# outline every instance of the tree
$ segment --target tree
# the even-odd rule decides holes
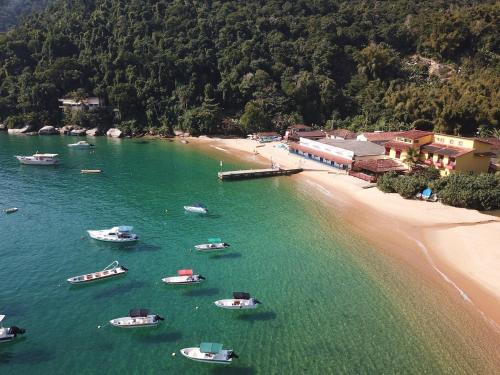
[[[243,127],[243,131],[247,134],[255,132],[262,131],[270,129],[271,125],[271,119],[264,107],[264,104],[262,100],[254,100],[249,102],[245,105],[245,109],[240,121]]]
[[[407,150],[407,152],[404,161],[405,164],[407,165],[410,172],[413,170],[418,160],[420,155],[420,151],[418,148],[412,147]]]

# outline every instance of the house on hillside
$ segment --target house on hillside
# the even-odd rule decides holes
[[[357,135],[357,134],[347,129],[333,129],[335,130],[331,130],[325,131],[327,138],[340,140],[355,139],[356,139]]]
[[[411,130],[409,131],[399,132],[393,139],[389,141],[384,144],[385,154],[391,158],[401,160],[405,160],[408,150],[412,148],[419,150],[421,146],[432,142],[434,134],[432,132],[417,130]]]
[[[295,135],[302,132],[307,132],[312,130],[312,127],[306,125],[300,124],[294,124],[296,125],[292,125],[287,128],[284,136],[284,140],[288,142],[290,135],[298,141],[299,137]]]
[[[68,98],[58,99],[60,103],[59,109],[60,107],[63,111],[68,110],[73,111],[92,110],[96,108],[104,105],[104,99],[97,97],[90,97],[80,100],[76,100]]]
[[[301,138],[308,139],[317,140],[321,139],[326,138],[326,134],[324,131],[318,130],[310,130],[312,131],[293,132],[289,134],[287,140],[291,142],[299,142]]]

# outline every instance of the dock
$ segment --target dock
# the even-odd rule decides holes
[[[301,168],[287,169],[279,168],[270,168],[266,169],[261,169],[241,170],[221,172],[218,172],[219,179],[224,180],[249,179],[254,178],[258,178],[288,175],[299,173],[304,170]]]

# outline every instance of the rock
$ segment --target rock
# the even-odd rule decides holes
[[[106,135],[109,137],[115,138],[119,138],[123,137],[123,132],[120,130],[115,128],[111,128],[107,131]]]
[[[74,129],[69,132],[69,135],[74,136],[82,136],[86,135],[86,129],[76,128],[78,129]]]
[[[72,129],[73,131],[74,126],[72,125],[66,125],[61,128],[60,129],[60,134],[65,134],[65,135],[69,134]]]
[[[24,134],[31,131],[31,126],[27,125],[25,127],[17,129],[8,129],[8,134]]]
[[[59,132],[52,126],[43,126],[38,132],[39,135],[52,135],[59,134]]]
[[[6,124],[2,123],[0,123],[0,131],[6,131],[7,129],[7,128]]]
[[[181,130],[174,130],[174,135],[177,136],[181,136],[185,133]]]
[[[86,131],[86,135],[89,136],[99,136],[103,134],[101,130],[98,128],[94,128]]]

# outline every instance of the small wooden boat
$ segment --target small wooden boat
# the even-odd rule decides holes
[[[185,357],[195,361],[212,363],[223,364],[230,364],[234,358],[239,358],[233,350],[228,350],[222,349],[223,345],[218,343],[211,343],[205,342],[200,344],[200,347],[184,348],[179,351]]]
[[[118,265],[120,264],[116,260],[110,264],[101,271],[83,275],[72,277],[67,279],[68,282],[72,284],[78,284],[91,282],[95,281],[109,278],[117,276],[124,275],[128,270],[126,267]]]
[[[224,242],[219,238],[210,238],[209,240],[208,238],[208,243],[203,244],[195,245],[195,249],[201,252],[208,252],[213,251],[222,250],[230,246],[230,245]]]
[[[100,173],[104,172],[100,169],[82,169],[81,172],[81,174],[94,174]]]
[[[174,276],[163,278],[162,281],[168,284],[175,284],[180,285],[195,284],[200,283],[206,279],[202,275],[198,275],[194,274],[192,269],[186,269],[184,270],[178,270],[177,272],[178,276]]]
[[[8,208],[3,211],[7,214],[9,214],[14,213],[18,211],[18,208],[16,207],[11,207],[13,208]]]
[[[155,314],[149,314],[149,311],[146,309],[133,309],[129,311],[129,317],[123,317],[110,320],[110,324],[116,327],[125,328],[136,328],[154,326],[158,325],[162,321],[165,319],[160,316]]]
[[[25,329],[24,329],[14,326],[6,328],[2,326],[2,322],[5,318],[7,316],[3,315],[0,315],[0,343],[3,342],[7,342],[12,340],[17,337],[17,335],[25,333]]]
[[[262,303],[256,299],[251,297],[249,293],[243,292],[233,292],[233,299],[226,299],[215,301],[214,304],[218,307],[228,309],[253,309],[258,307],[258,305]]]

